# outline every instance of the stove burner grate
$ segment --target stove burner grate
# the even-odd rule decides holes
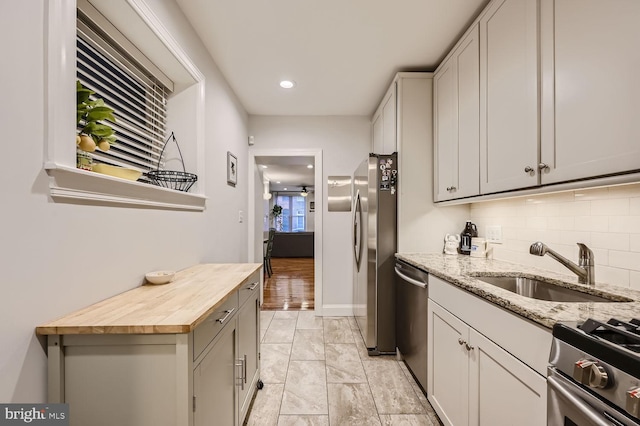
[[[588,319],[578,327],[589,335],[592,335],[620,346],[637,353],[640,353],[640,320],[636,319],[626,322],[612,318],[605,323],[594,319]]]

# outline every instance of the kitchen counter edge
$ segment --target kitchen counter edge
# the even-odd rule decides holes
[[[605,321],[613,317],[624,320],[637,316],[640,311],[640,291],[604,283],[597,283],[593,288],[579,283],[575,277],[537,268],[499,260],[475,258],[459,255],[455,256],[436,253],[396,253],[397,258],[424,271],[510,311],[526,318],[547,328],[552,328],[557,321],[583,321],[589,318],[593,318]],[[534,278],[540,278],[551,281],[558,285],[579,290],[596,295],[606,293],[617,296],[622,300],[631,299],[631,302],[594,302],[574,303],[543,301],[522,296],[481,281],[472,274],[513,276],[525,274]]]

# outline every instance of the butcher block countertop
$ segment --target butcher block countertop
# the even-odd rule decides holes
[[[36,328],[37,335],[90,334],[162,334],[189,333],[201,323],[235,291],[242,285],[247,283],[252,275],[261,268],[262,264],[254,263],[239,264],[200,264],[178,272],[171,283],[160,285],[146,284],[97,303]]]

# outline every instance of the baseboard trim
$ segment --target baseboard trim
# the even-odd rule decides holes
[[[327,317],[336,316],[353,316],[353,305],[349,304],[336,304],[334,305],[323,305],[321,309],[321,316]]]

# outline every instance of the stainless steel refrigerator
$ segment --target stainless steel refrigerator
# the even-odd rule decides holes
[[[352,210],[354,267],[353,282],[354,313],[359,329],[370,355],[396,353],[395,322],[394,256],[397,245],[396,227],[397,219],[397,154],[387,155],[370,154],[368,158],[360,164],[353,175],[353,206]]]

